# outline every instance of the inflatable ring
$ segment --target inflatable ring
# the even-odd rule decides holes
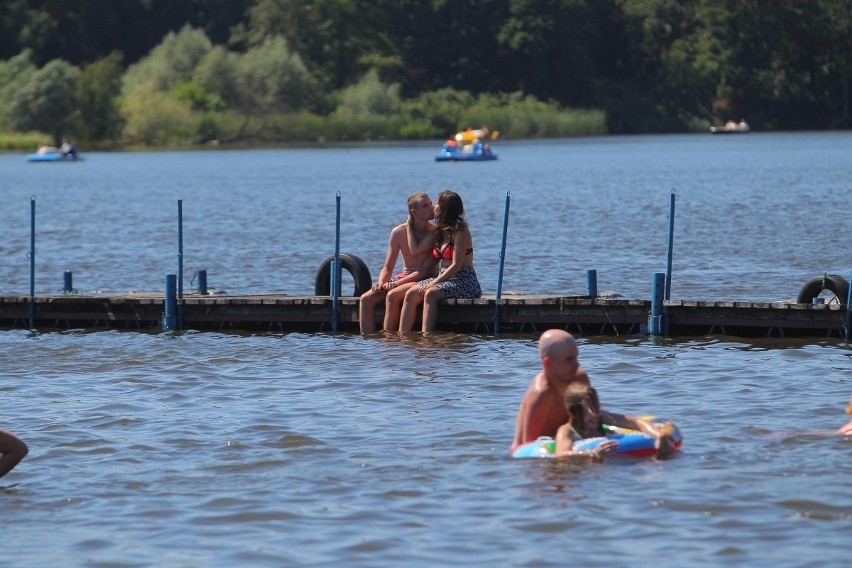
[[[572,449],[578,451],[590,451],[605,441],[612,440],[618,442],[618,446],[608,455],[615,456],[644,457],[652,457],[656,454],[655,437],[635,430],[625,429],[604,425],[604,430],[610,433],[604,436],[583,439],[575,442]],[[555,458],[556,441],[550,437],[541,437],[534,441],[518,447],[511,456],[515,458]],[[670,420],[645,418],[656,427],[671,426],[674,440],[673,450],[679,450],[683,439],[678,427]]]
[[[339,258],[341,265],[341,275],[344,269],[352,275],[355,285],[353,296],[357,297],[372,288],[372,279],[367,265],[358,257],[350,254],[340,253]],[[332,255],[325,259],[318,270],[315,279],[315,296],[327,296],[331,295],[331,266],[335,257]]]
[[[848,299],[849,289],[849,283],[841,275],[830,275],[818,276],[807,281],[799,293],[797,300],[798,303],[802,303],[811,304],[813,298],[819,296],[824,290],[828,290],[834,293],[840,304],[846,304]]]

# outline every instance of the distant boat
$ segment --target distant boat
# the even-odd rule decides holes
[[[732,121],[728,121],[724,126],[711,126],[709,129],[711,134],[741,134],[750,132],[750,127],[743,119],[739,123],[735,123]]]
[[[60,151],[55,147],[43,147],[38,152],[29,154],[27,156],[27,162],[70,162],[81,161],[84,159],[78,154],[67,154]]]
[[[435,158],[436,161],[482,161],[497,160],[497,155],[493,153],[489,145],[478,142],[471,144],[458,145],[448,142],[443,145],[442,151]]]
[[[487,140],[496,141],[499,137],[499,131],[490,132],[486,126],[476,130],[469,129],[459,132],[445,142],[440,153],[436,156],[435,161],[482,161],[497,160],[497,155],[493,153]]]

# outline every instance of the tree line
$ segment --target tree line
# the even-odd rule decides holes
[[[849,128],[849,86],[852,75],[852,0],[401,0],[85,0],[70,5],[46,0],[6,0],[0,19],[0,131],[39,131],[56,138],[69,132],[91,143],[154,143],[257,140],[270,142],[286,140],[441,137],[459,127],[487,123],[513,137],[598,133],[682,132],[706,129],[710,123],[743,118],[759,130]]]

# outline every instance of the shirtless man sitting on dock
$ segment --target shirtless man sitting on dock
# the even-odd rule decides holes
[[[381,301],[385,301],[384,330],[396,330],[399,325],[400,309],[407,289],[418,281],[428,277],[420,271],[431,251],[431,244],[435,228],[430,221],[434,216],[432,201],[426,193],[418,192],[409,197],[407,203],[409,215],[407,220],[391,230],[386,257],[377,282],[368,291],[361,295],[359,305],[359,321],[361,333],[367,334],[376,332],[376,307]],[[403,271],[394,275],[394,269],[400,252],[403,259]],[[410,239],[414,246],[410,246]]]

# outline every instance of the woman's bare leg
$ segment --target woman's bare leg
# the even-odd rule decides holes
[[[442,293],[436,288],[432,288],[426,291],[424,299],[422,326],[422,331],[425,332],[431,331],[436,328],[438,320],[438,304],[444,297]]]
[[[407,332],[412,330],[416,320],[417,314],[417,310],[423,300],[423,298],[418,286],[413,286],[406,292],[401,311],[401,316],[399,328],[399,332]]]

